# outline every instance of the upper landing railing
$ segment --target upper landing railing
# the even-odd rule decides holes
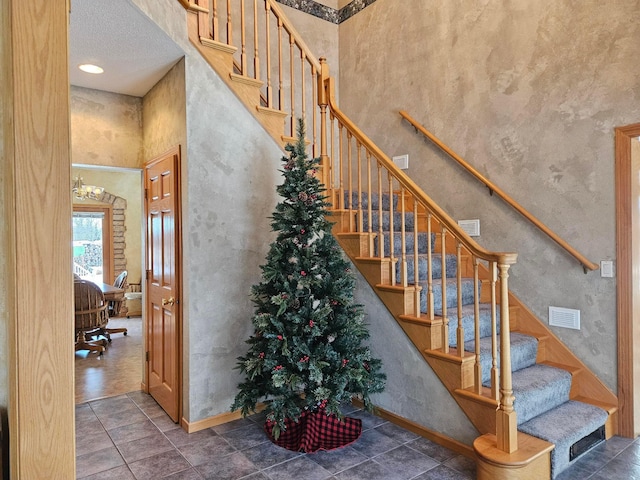
[[[592,262],[565,241],[511,197],[485,177],[433,134],[427,130],[405,111],[401,110],[399,114],[415,128],[416,132],[420,132],[434,144],[464,168],[486,186],[489,190],[491,194],[495,193],[508,204],[554,241],[576,259],[583,267],[585,273],[598,269],[598,265]]]

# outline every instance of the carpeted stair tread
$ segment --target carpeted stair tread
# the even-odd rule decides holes
[[[569,449],[576,442],[605,424],[608,414],[605,410],[595,406],[581,402],[573,401],[568,401],[520,425],[519,429],[523,432],[550,442],[554,443],[555,447],[551,454],[552,479],[578,459],[569,462]]]
[[[541,414],[558,406],[568,401],[572,378],[571,374],[565,370],[541,364],[536,365],[519,370],[512,373],[512,385],[515,398],[514,408],[517,414],[518,424],[522,424]]]
[[[454,254],[446,254],[445,259],[446,277],[451,278],[456,277],[457,273],[457,256]],[[428,281],[428,254],[418,255],[418,267],[419,281]],[[437,279],[442,278],[442,255],[439,253],[432,253],[432,279]],[[414,283],[415,262],[414,261],[415,255],[411,254],[406,254],[407,270],[407,279],[410,284]],[[401,269],[397,268],[396,273],[396,281],[401,282]],[[398,267],[400,266],[401,259],[398,257]]]
[[[464,332],[465,350],[467,341],[473,343],[475,336],[475,311],[473,303],[462,307],[462,325]],[[492,334],[491,323],[491,304],[481,303],[479,306],[479,312],[480,320],[479,322],[481,338],[489,337],[489,342]],[[458,317],[457,308],[449,309],[447,314],[449,321],[449,342],[450,346],[455,347],[457,343],[457,339]],[[500,322],[499,310],[496,311],[497,332],[499,333],[499,320]]]
[[[428,234],[424,232],[419,232],[418,237],[418,254],[426,254],[428,250]],[[399,258],[401,255],[402,250],[401,243],[401,233],[396,232],[393,236],[394,242],[394,249],[393,256]],[[390,256],[390,232],[383,232],[384,244],[384,256]],[[405,236],[406,240],[405,245],[406,252],[414,253],[414,238],[413,234]],[[379,254],[379,247],[377,239],[374,243],[374,252],[377,257]],[[432,234],[432,240],[431,244],[433,250],[435,243],[435,234]]]
[[[538,342],[537,338],[527,335],[515,332],[511,332],[510,336],[511,366],[513,372],[535,365],[537,356],[538,346]],[[490,387],[490,383],[492,362],[492,340],[491,336],[486,336],[480,339],[480,362],[482,369],[482,381],[484,386]],[[465,350],[471,352],[475,352],[475,340],[465,341]],[[497,347],[498,351],[497,366],[500,367],[500,337],[498,334],[497,339]]]
[[[371,217],[371,231],[375,233],[379,231],[381,225],[382,223],[382,231],[386,232],[391,230],[391,214],[387,211],[382,211],[382,221],[380,221],[380,216],[379,211],[373,211]],[[414,216],[413,212],[404,212],[405,226],[405,231],[408,236],[413,234],[414,222]],[[393,214],[393,232],[401,232],[402,228],[402,213],[394,211]],[[363,232],[369,232],[369,216],[367,212],[363,211],[363,217],[362,221],[363,225]],[[359,223],[357,216],[355,220]]]
[[[457,309],[457,278],[446,278],[446,303],[449,317],[454,312],[449,309]],[[463,278],[461,283],[462,295],[462,305],[472,305],[475,299],[474,290],[474,280],[470,278]],[[434,311],[435,315],[441,315],[443,302],[442,293],[442,279],[433,279],[432,285],[434,300]],[[420,308],[423,313],[427,313],[427,304],[428,282],[419,282],[422,289],[420,293]],[[478,285],[478,293],[480,289],[480,285]]]
[[[361,202],[363,208],[364,209],[368,209],[369,201],[369,195],[367,191],[360,192],[360,196],[357,191],[347,192],[344,193],[345,204],[345,208],[358,209]],[[371,205],[373,210],[378,210],[380,204],[379,199],[382,198],[382,209],[388,211],[390,208],[390,200],[391,196],[387,193],[380,194],[371,192]],[[398,194],[393,194],[393,206],[394,210],[398,210]],[[362,201],[359,202],[359,196]],[[351,200],[349,194],[351,192]]]

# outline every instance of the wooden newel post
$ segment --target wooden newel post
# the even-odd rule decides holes
[[[517,434],[517,417],[514,407],[514,399],[512,383],[510,343],[510,331],[508,289],[508,271],[511,265],[515,263],[515,255],[507,258],[501,258],[498,265],[500,282],[500,396],[499,406],[496,415],[496,428],[497,448],[508,453],[513,453],[518,449]]]
[[[333,197],[330,175],[330,160],[327,154],[327,110],[329,95],[328,88],[330,88],[329,83],[329,67],[324,56],[320,58],[320,71],[317,77],[317,86],[318,104],[320,108],[320,171],[321,175],[320,180],[324,184],[331,202],[336,201]]]

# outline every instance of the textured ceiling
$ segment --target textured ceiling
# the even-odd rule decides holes
[[[145,95],[170,69],[185,53],[158,27],[142,13],[129,0],[73,0],[71,8],[69,58],[70,81],[72,85],[141,97]],[[78,64],[91,63],[99,65],[104,68],[104,73],[99,75],[84,73],[78,69]]]

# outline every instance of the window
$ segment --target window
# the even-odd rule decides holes
[[[112,240],[111,226],[112,222],[111,206],[83,205],[74,205],[72,221],[73,229],[73,271],[82,278],[90,281],[110,283],[113,281],[112,273],[113,269]]]

